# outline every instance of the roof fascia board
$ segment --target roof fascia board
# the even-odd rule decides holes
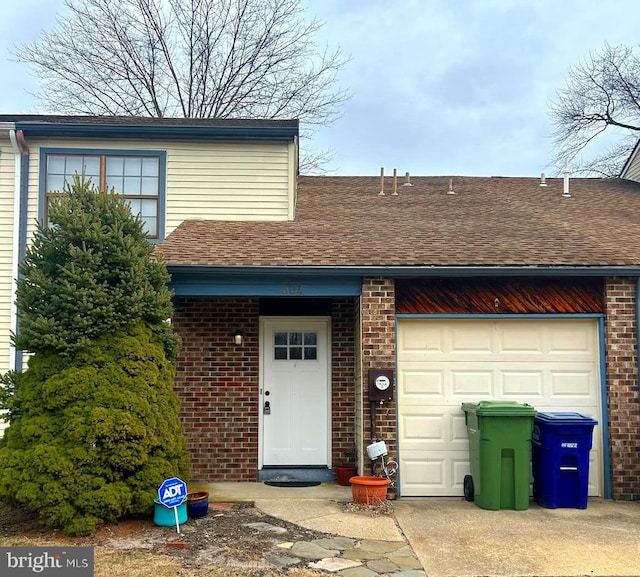
[[[291,276],[262,276],[232,277],[213,276],[209,277],[199,276],[195,278],[187,275],[172,276],[169,286],[176,296],[248,296],[271,297],[318,297],[357,296],[361,295],[362,277],[332,277],[314,278],[310,277],[298,278]]]
[[[580,276],[608,277],[619,276],[633,277],[640,276],[640,266],[612,266],[540,267],[395,267],[360,267],[320,266],[316,267],[298,266],[213,266],[191,265],[168,265],[167,269],[171,275],[183,277],[214,276],[247,276],[262,275],[292,277],[319,276],[352,276],[413,277],[424,277],[515,276],[529,277],[542,276],[559,276],[563,277]]]
[[[291,141],[298,135],[298,126],[279,126],[275,127],[255,126],[155,126],[128,124],[119,125],[52,123],[18,122],[14,126],[29,136],[67,137],[80,138],[107,138],[164,140],[227,141]]]

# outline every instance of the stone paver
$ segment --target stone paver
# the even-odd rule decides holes
[[[421,563],[414,554],[410,555],[398,556],[390,556],[389,560],[394,563],[402,570],[419,570],[423,568]]]
[[[406,543],[402,542],[395,542],[375,540],[364,540],[359,543],[359,546],[362,550],[380,553],[384,554],[394,552],[406,547]]]
[[[364,567],[357,567],[352,569],[347,569],[339,572],[338,574],[344,577],[377,577],[379,574]]]
[[[394,542],[366,539],[361,540],[337,536],[305,541],[281,542],[274,547],[274,554],[266,557],[266,561],[277,566],[286,567],[312,560],[306,564],[314,570],[335,574],[344,577],[427,577],[411,547],[404,542]],[[248,525],[258,530],[271,531],[274,526],[266,523],[253,523]],[[275,553],[276,547],[279,553]]]
[[[333,573],[356,567],[362,565],[360,562],[342,558],[329,558],[323,559],[317,562],[313,562],[308,564],[310,568],[327,571]]]
[[[352,538],[338,537],[328,537],[309,541],[282,542],[275,546],[274,555],[265,557],[267,561],[275,566],[286,567],[302,563],[307,559],[309,567],[316,570],[339,575],[343,577],[427,577],[411,547],[404,542],[392,542],[366,539],[361,541]],[[256,523],[258,530],[270,531],[266,523]],[[280,550],[275,554],[276,548]]]
[[[378,560],[368,561],[366,564],[367,568],[382,574],[399,572],[401,570],[400,567],[388,559],[376,559]]]
[[[297,558],[293,557],[285,556],[269,556],[264,559],[273,565],[280,567],[285,567],[297,564],[301,562],[301,560]]]
[[[369,551],[363,550],[357,547],[352,547],[354,548],[345,549],[342,554],[342,556],[349,559],[365,561],[379,559],[383,557],[383,553]]]
[[[321,560],[319,559],[334,557],[339,555],[339,551],[335,550],[330,550],[310,542],[296,542],[290,550],[292,555],[306,559]]]
[[[287,529],[278,526],[263,522],[258,522],[254,523],[250,523],[243,525],[262,532],[270,532],[278,534],[283,534],[287,532]]]
[[[334,537],[332,538],[328,538],[318,539],[311,541],[313,543],[327,549],[334,549],[341,550],[346,549],[352,547],[357,543],[356,539],[343,537]],[[401,546],[404,544],[400,543],[399,545]]]

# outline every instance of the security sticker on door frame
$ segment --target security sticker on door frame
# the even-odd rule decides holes
[[[369,369],[368,380],[369,400],[372,402],[392,401],[394,397],[394,371],[391,369]]]

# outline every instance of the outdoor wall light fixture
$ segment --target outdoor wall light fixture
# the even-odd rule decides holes
[[[244,335],[243,331],[239,330],[235,330],[233,334],[233,339],[235,346],[239,346],[243,345],[244,341]]]

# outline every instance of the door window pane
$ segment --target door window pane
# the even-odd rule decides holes
[[[317,332],[303,332],[293,331],[291,332],[278,332],[274,333],[274,356],[275,360],[317,360],[318,356],[317,345]]]

